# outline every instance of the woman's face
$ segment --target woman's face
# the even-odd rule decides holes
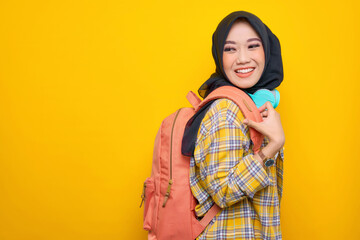
[[[242,89],[246,89],[255,85],[259,80],[264,69],[265,61],[265,56],[263,46],[260,38],[258,35],[248,22],[235,22],[232,26],[227,37],[224,47],[223,54],[223,65],[227,78],[236,86]]]

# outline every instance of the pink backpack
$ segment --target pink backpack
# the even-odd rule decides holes
[[[248,95],[239,89],[231,86],[223,86],[212,91],[202,102],[191,90],[186,97],[194,108],[181,108],[163,120],[155,139],[151,177],[145,179],[141,205],[145,201],[143,228],[148,231],[148,240],[194,240],[202,232],[212,219],[221,209],[215,204],[205,215],[201,220],[196,219],[195,208],[197,201],[191,192],[189,179],[190,157],[182,155],[181,150],[181,145],[186,123],[198,110],[211,100],[222,98],[226,98],[235,102],[239,107],[246,118],[257,122],[261,122],[262,118],[258,109]],[[259,150],[264,137],[254,129],[250,128],[250,133],[251,139],[254,144],[253,150],[256,154]]]

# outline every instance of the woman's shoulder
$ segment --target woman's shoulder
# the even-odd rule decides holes
[[[201,141],[205,140],[204,139],[220,129],[228,128],[229,129],[240,129],[239,135],[241,132],[244,136],[247,135],[247,126],[243,123],[244,117],[240,109],[235,102],[229,99],[225,98],[221,98],[214,101],[210,106],[201,123],[198,131],[196,145]]]
[[[203,120],[204,123],[215,123],[226,122],[230,124],[234,124],[236,126],[240,126],[241,124],[244,119],[244,117],[239,107],[238,107],[236,103],[229,99],[225,98],[221,98],[214,101],[209,108]]]

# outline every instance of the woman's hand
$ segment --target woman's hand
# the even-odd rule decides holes
[[[283,129],[281,124],[280,115],[273,107],[270,102],[266,102],[264,105],[259,108],[259,110],[263,118],[263,122],[258,123],[253,121],[249,119],[246,119],[242,122],[246,125],[255,129],[262,134],[268,138],[270,142],[264,149],[270,157],[276,154],[283,146],[285,142],[285,137]]]

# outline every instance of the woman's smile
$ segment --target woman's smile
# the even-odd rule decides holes
[[[239,77],[241,78],[245,78],[249,76],[254,72],[255,68],[253,67],[248,67],[246,68],[239,68],[235,70],[235,74]]]

